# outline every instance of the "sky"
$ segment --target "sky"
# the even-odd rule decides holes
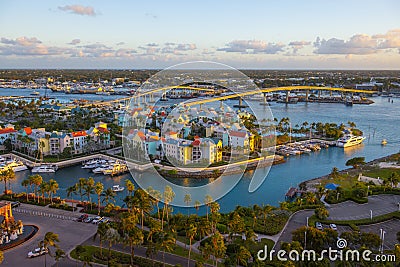
[[[116,0],[112,1],[44,0],[36,1],[0,0],[0,68],[45,68],[136,69],[151,68],[160,69],[184,62],[202,60],[219,62],[241,69],[400,69],[400,0],[381,1],[341,0],[334,1],[314,0],[275,0],[161,1],[132,1]]]

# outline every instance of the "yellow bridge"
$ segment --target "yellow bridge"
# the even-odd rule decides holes
[[[379,92],[377,91],[366,90],[329,87],[307,86],[287,86],[285,87],[278,87],[264,88],[242,92],[238,92],[227,95],[191,101],[185,102],[185,105],[190,106],[202,104],[211,102],[220,101],[235,98],[239,98],[241,104],[242,97],[248,96],[256,94],[264,93],[264,101],[265,99],[265,94],[269,93],[274,92],[286,91],[286,95],[287,99],[290,91],[306,91],[306,99],[308,99],[308,95],[310,90],[318,90],[319,95],[321,91],[333,91],[345,93],[356,93],[371,94]],[[136,103],[140,102],[140,98],[143,98],[144,102],[146,102],[146,96],[149,96],[150,100],[153,101],[153,94],[159,92],[163,92],[163,98],[167,91],[174,89],[182,89],[198,91],[209,92],[214,92],[214,89],[193,87],[191,86],[167,86],[169,87],[164,87],[139,93],[133,96],[107,101],[95,103],[85,105],[83,106],[100,105],[104,105],[116,103],[125,103],[127,107],[129,102],[133,99]]]

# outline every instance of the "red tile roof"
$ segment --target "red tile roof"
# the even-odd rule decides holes
[[[199,146],[200,145],[200,141],[201,140],[197,139],[193,141],[192,144],[194,146]]]
[[[246,132],[232,131],[230,131],[229,133],[229,137],[230,136],[245,138],[246,136]]]
[[[78,137],[87,136],[87,133],[84,131],[79,131],[75,132],[72,132],[72,136],[74,137]]]
[[[16,130],[12,128],[3,128],[5,129],[0,129],[0,134],[4,134],[16,132]]]
[[[100,132],[105,133],[109,133],[108,129],[103,127],[99,127],[97,128]]]
[[[24,130],[27,135],[33,134],[32,133],[32,128],[30,127],[25,127]]]

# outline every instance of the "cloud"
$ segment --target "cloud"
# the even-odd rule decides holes
[[[79,15],[95,16],[97,15],[93,7],[89,6],[75,5],[67,5],[65,6],[60,6],[58,7],[60,10],[68,12]]]
[[[82,41],[80,39],[74,39],[69,43],[67,44],[74,45],[78,44]]]
[[[145,15],[146,17],[150,17],[154,19],[157,19],[159,17],[157,15],[150,13],[146,12]]]
[[[260,53],[269,54],[275,54],[279,52],[283,51],[283,47],[285,47],[285,45],[280,43],[276,44],[277,43],[268,43],[264,41],[260,40],[235,40],[230,42],[225,46],[227,47],[219,48],[216,50],[218,51],[233,52],[239,53],[250,54],[256,54]]]
[[[400,29],[389,30],[386,34],[366,35],[368,34],[358,34],[354,35],[347,40],[344,40],[335,38],[331,38],[327,40],[323,39],[322,40],[318,37],[314,43],[315,48],[314,53],[319,54],[344,54],[365,55],[377,53],[384,50],[391,49],[400,49]]]
[[[117,46],[124,45],[126,43],[124,42],[120,42],[116,43]]]
[[[156,43],[149,43],[147,44],[146,45],[146,46],[151,47],[155,47],[160,46]]]
[[[303,48],[303,47],[311,44],[311,42],[307,41],[293,41],[288,44],[288,45],[293,48],[293,53],[296,54],[298,50]]]

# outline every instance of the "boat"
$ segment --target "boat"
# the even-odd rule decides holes
[[[113,167],[107,164],[102,164],[101,166],[96,168],[91,171],[94,173],[99,174],[104,173],[102,172],[109,169],[113,169],[111,168]]]
[[[10,169],[10,168],[15,172],[23,171],[28,169],[28,168],[22,161],[10,160],[12,161],[7,161],[7,163],[3,165],[0,169],[3,170]]]
[[[336,141],[336,146],[340,147],[344,147],[344,148],[361,144],[365,139],[365,137],[359,136],[355,136],[351,134],[348,134],[340,138]]]
[[[32,170],[32,173],[56,173],[54,172],[58,169],[56,165],[50,165],[42,164],[42,165],[34,167]]]
[[[384,138],[381,142],[381,145],[386,145],[387,144],[387,140],[385,139]]]
[[[117,162],[117,163],[111,165],[110,168],[103,170],[102,174],[103,173],[105,175],[114,175],[123,173],[128,171],[128,168],[126,164]]]
[[[41,94],[37,91],[34,91],[29,95],[33,95],[36,96]]]
[[[107,162],[106,160],[99,159],[97,160],[92,160],[85,163],[84,164],[81,168],[86,169],[94,169],[99,167]]]
[[[121,192],[126,188],[119,186],[121,185],[113,185],[111,189],[112,191],[117,192]]]

